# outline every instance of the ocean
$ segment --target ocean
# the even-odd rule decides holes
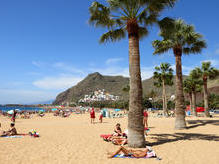
[[[11,110],[18,109],[22,111],[37,111],[42,110],[42,108],[36,107],[27,107],[13,106],[14,107],[10,106],[0,106],[0,111],[7,111]]]

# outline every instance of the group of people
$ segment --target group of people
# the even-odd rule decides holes
[[[128,130],[126,130],[123,132],[122,133],[121,125],[118,123],[117,123],[114,129],[114,131],[112,135],[107,135],[103,137],[104,140],[108,142],[111,142],[116,145],[124,145],[128,143]],[[143,115],[143,123],[144,127],[145,135],[147,135],[146,131],[148,130],[148,115],[147,110],[144,110]]]
[[[122,146],[128,143],[128,130],[125,130],[124,133],[122,132],[121,127],[119,123],[117,123],[114,130],[113,134],[104,139],[106,141],[110,141],[114,144],[116,145],[120,145],[119,149],[117,151],[110,153],[108,153],[108,157],[111,158],[112,158],[119,154],[121,155],[121,154],[125,157],[142,158],[147,157],[147,153],[151,150],[148,150],[148,148],[146,148],[143,150],[139,150],[127,149]],[[147,110],[144,110],[143,113],[143,121],[144,129],[147,130],[148,128],[148,115]]]
[[[70,111],[58,110],[56,112],[55,110],[54,116],[68,117],[70,116],[71,112]]]
[[[0,133],[0,137],[7,136],[12,136],[17,135],[17,131],[15,127],[15,123],[13,121],[10,125],[10,129],[8,131],[4,131],[0,129]],[[0,128],[1,128],[1,122],[0,124]]]
[[[103,141],[111,142],[116,145],[124,145],[128,143],[128,130],[126,130],[123,134],[121,127],[122,126],[118,123],[117,123],[114,129],[114,130],[113,134],[107,135],[101,135],[101,137],[105,140]]]
[[[95,110],[93,107],[90,111],[91,124],[95,124],[94,123],[96,117],[95,116]],[[100,112],[99,119],[100,123],[104,122],[103,121],[103,114],[104,113]]]

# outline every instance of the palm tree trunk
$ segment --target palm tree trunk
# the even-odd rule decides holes
[[[192,112],[192,93],[189,93],[189,97],[190,105],[190,112]]]
[[[165,83],[163,79],[162,83],[163,91],[163,115],[166,117],[168,117],[167,105],[166,98],[166,92]]]
[[[207,78],[204,78],[203,80],[204,94],[204,100],[205,114],[206,117],[210,117],[209,109],[208,104],[208,95],[207,82]]]
[[[193,116],[197,116],[196,105],[196,92],[194,91],[192,91],[192,107],[191,111]]]
[[[181,49],[178,49],[174,50],[176,66],[176,103],[175,110],[176,115],[175,122],[175,129],[182,129],[186,128],[185,115],[184,102],[183,87],[182,70],[182,65],[181,61],[182,51]]]
[[[129,62],[130,82],[130,93],[129,104],[128,125],[128,132],[129,130],[128,137],[128,143],[129,147],[138,148],[145,147],[144,127],[143,124],[143,116],[142,95],[142,85],[140,67],[140,59],[139,44],[139,40],[138,36],[134,35],[129,35]]]

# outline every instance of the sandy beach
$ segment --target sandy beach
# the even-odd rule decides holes
[[[100,138],[100,134],[107,134],[112,133],[114,125],[117,123],[121,124],[123,130],[125,130],[127,125],[127,118],[108,119],[104,119],[104,123],[100,124],[98,123],[91,125],[88,114],[73,114],[68,118],[55,117],[51,113],[42,118],[35,116],[31,119],[16,119],[16,127],[19,133],[27,133],[31,128],[36,130],[41,134],[40,138],[31,138],[29,135],[22,138],[0,138],[0,163],[3,164],[34,164],[61,163],[66,164],[70,163],[91,164],[109,164],[113,163],[122,164],[143,163],[158,164],[191,164],[195,163],[202,164],[206,163],[213,164],[219,164],[219,117],[209,119],[205,118],[187,118],[188,126],[191,127],[187,130],[176,131],[173,129],[174,123],[174,118],[159,118],[149,117],[149,121],[150,131],[147,138],[148,145],[152,146],[158,157],[162,158],[162,160],[150,159],[107,159],[107,152],[115,151],[118,147],[111,143],[105,142]],[[4,130],[8,130],[10,121],[7,117],[0,116],[0,121]]]

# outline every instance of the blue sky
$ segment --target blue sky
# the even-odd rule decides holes
[[[99,44],[98,39],[105,29],[96,29],[87,24],[89,16],[88,8],[93,0],[85,0],[81,1],[67,0],[8,0],[6,1],[0,0],[0,63],[0,104],[13,103],[29,103],[45,101],[55,99],[56,95],[62,91],[76,84],[90,73],[99,72],[105,75],[119,75],[128,76],[128,43],[126,39],[116,43]],[[187,23],[195,25],[197,31],[203,34],[208,44],[208,48],[204,50],[202,54],[186,56],[182,57],[183,63],[183,73],[186,74],[193,68],[200,65],[202,61],[211,60],[213,65],[218,68],[219,66],[219,49],[218,28],[219,24],[218,20],[219,14],[218,10],[219,0],[203,1],[180,0],[174,8],[164,11],[162,16],[167,16],[184,19]],[[153,50],[151,43],[156,38],[159,31],[155,26],[150,31],[150,35],[140,42],[142,75],[143,79],[151,77],[153,72],[153,68],[163,62],[168,62],[174,65],[175,60],[171,52],[161,56],[152,56]]]

